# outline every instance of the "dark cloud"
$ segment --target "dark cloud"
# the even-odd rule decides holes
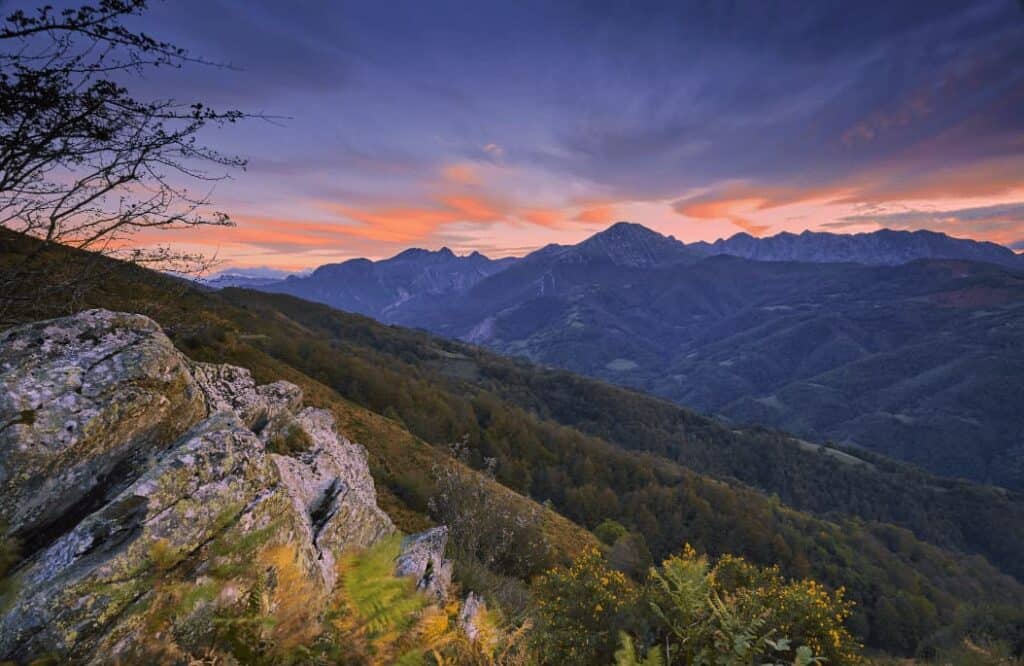
[[[479,3],[466,0],[325,3],[258,0],[180,0],[159,4],[146,20],[193,50],[245,68],[232,85],[231,72],[200,72],[172,85],[201,85],[218,96],[293,115],[290,131],[323,139],[279,160],[293,163],[334,161],[341,171],[372,169],[371,161],[351,161],[352,154],[382,155],[416,149],[414,164],[470,155],[491,142],[506,147],[507,161],[533,164],[591,181],[617,195],[666,197],[720,180],[742,178],[778,185],[839,178],[882,160],[900,159],[901,152],[968,122],[997,137],[1024,130],[1021,108],[993,109],[999,97],[1023,82],[1019,63],[1024,61],[1024,21],[1011,0],[848,3],[843,0],[762,3],[701,0],[682,2]],[[963,136],[945,155],[980,150],[972,136]]]

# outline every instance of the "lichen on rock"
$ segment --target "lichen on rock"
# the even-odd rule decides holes
[[[44,538],[28,539],[24,559],[16,569],[18,588],[0,612],[0,660],[28,661],[43,654],[62,654],[76,663],[103,663],[112,659],[131,660],[152,628],[161,586],[171,580],[190,589],[190,605],[174,612],[174,641],[185,649],[211,629],[218,608],[239,604],[266,575],[267,552],[288,554],[289,575],[300,577],[306,604],[315,611],[335,584],[337,558],[345,549],[367,547],[396,529],[378,504],[364,449],[339,435],[329,411],[301,407],[302,390],[284,381],[259,387],[245,368],[192,362],[177,351],[155,322],[138,315],[92,310],[69,317],[12,329],[0,337],[0,504],[10,535],[45,534]],[[268,443],[285,430],[301,433],[302,443],[285,454],[269,452]],[[441,577],[450,580],[450,566],[438,561]]]
[[[288,382],[280,381],[258,387],[249,369],[231,365],[193,362],[191,366],[193,375],[203,392],[209,413],[225,410],[234,411],[248,427],[258,430],[271,419],[283,412],[296,411],[301,405],[303,396],[300,388]]]
[[[145,458],[174,440],[206,415],[202,394],[189,369],[189,364],[152,320],[139,315],[90,310],[68,318],[45,321],[8,330],[0,336],[0,516],[6,519],[9,530],[27,541],[30,548],[44,546],[64,524],[88,513],[120,486],[128,468],[142,464]]]

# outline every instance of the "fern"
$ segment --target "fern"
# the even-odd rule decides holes
[[[458,634],[454,621],[458,608],[456,604],[443,609],[432,605],[428,597],[417,590],[413,579],[396,577],[393,572],[395,559],[399,552],[400,538],[394,537],[385,540],[371,549],[344,557],[339,563],[339,585],[329,618],[336,637],[334,641],[361,655],[360,660],[376,663],[423,664],[444,663],[444,652],[456,641]]]
[[[646,655],[642,660],[637,658],[637,652],[632,637],[628,634],[624,632],[620,632],[620,647],[614,654],[615,662],[615,666],[662,666],[664,663],[661,652],[657,647],[653,647],[647,651]]]

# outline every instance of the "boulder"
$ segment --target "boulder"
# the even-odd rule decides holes
[[[396,575],[414,577],[417,583],[417,588],[431,594],[439,601],[443,601],[447,598],[452,578],[452,562],[444,558],[448,537],[448,527],[439,526],[420,533],[408,536],[402,540],[395,570]]]
[[[297,410],[302,402],[302,393],[300,388],[288,382],[280,381],[259,387],[248,369],[231,365],[193,362],[191,366],[192,373],[203,392],[208,413],[225,410],[235,412],[246,426],[258,431],[270,420],[282,412]]]
[[[206,415],[203,395],[190,372],[188,360],[177,351],[155,322],[143,316],[90,309],[74,316],[13,328],[0,335],[0,517],[6,521],[6,531],[20,537],[28,550],[41,548],[123,488],[131,470],[171,443]]]
[[[235,524],[243,514],[272,498],[266,491],[274,485],[273,471],[265,462],[261,443],[232,412],[222,412],[200,423],[123,491],[44,550],[36,553],[20,573],[18,594],[11,610],[0,618],[0,655],[24,661],[47,650],[84,660],[101,639],[114,633],[128,610],[152,591],[152,570],[195,563],[197,555],[219,534]]]

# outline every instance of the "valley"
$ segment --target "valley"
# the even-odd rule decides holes
[[[934,473],[1015,488],[1024,488],[1024,458],[1018,445],[1024,424],[1014,398],[1024,393],[1024,270],[1011,268],[1021,260],[1007,249],[944,237],[880,232],[858,242],[875,250],[873,263],[850,263],[849,236],[810,234],[803,244],[790,245],[786,261],[751,259],[709,252],[738,246],[761,258],[780,244],[774,239],[692,247],[639,226],[621,223],[576,246],[544,248],[519,260],[487,263],[479,254],[464,258],[425,252],[361,266],[369,272],[402,265],[406,280],[379,304],[380,286],[353,276],[333,281],[328,270],[256,288],[295,295],[402,325],[421,328],[535,362],[564,368],[656,395],[740,425],[763,424],[815,441],[858,447],[923,466]],[[413,269],[412,256],[424,263]]]

